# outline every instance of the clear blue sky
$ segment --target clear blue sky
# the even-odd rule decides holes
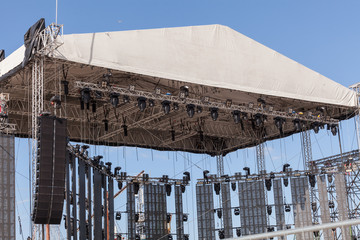
[[[346,86],[360,81],[360,62],[360,1],[354,0],[341,1],[329,0],[304,0],[300,1],[278,0],[240,0],[226,1],[184,0],[180,1],[162,0],[153,1],[123,0],[110,1],[59,0],[58,23],[64,24],[64,34],[77,33],[172,27],[193,25],[216,24],[226,25],[326,76]],[[23,43],[23,36],[29,27],[40,18],[44,16],[47,25],[55,21],[55,0],[42,0],[24,1],[2,1],[0,19],[0,49],[5,49],[8,55]],[[193,169],[194,176],[200,176],[203,168],[210,169],[215,172],[215,161],[206,156],[178,153],[160,153],[153,150],[154,162],[149,150],[139,150],[138,154],[142,167],[154,176],[165,174],[174,175],[182,171],[185,166],[192,166],[191,162],[200,162]],[[301,166],[299,136],[295,135],[286,139],[267,143],[267,170],[278,169],[285,162],[291,161],[293,167]],[[21,149],[27,149],[27,141],[17,140],[17,191],[18,210],[16,220],[20,215],[23,225],[24,237],[29,234],[28,223],[28,205],[27,184],[23,175],[27,175],[28,154]],[[133,175],[140,171],[135,150],[131,148],[106,150],[98,148],[97,152],[102,151],[115,162],[125,167],[125,158],[127,170]],[[314,158],[338,153],[337,140],[324,131],[317,135],[312,134]],[[254,149],[237,151],[227,157],[225,169],[229,172],[239,171],[246,165],[251,165],[254,159]],[[342,123],[344,151],[356,148],[354,129],[354,120]],[[192,203],[188,202],[189,213],[193,216]],[[19,229],[17,225],[17,235],[20,240]],[[190,190],[188,198],[193,198]],[[186,230],[192,232],[193,226]],[[205,156],[207,161],[201,161]]]

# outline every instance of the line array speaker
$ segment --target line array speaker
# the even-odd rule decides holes
[[[34,197],[33,220],[35,224],[60,224],[62,216],[65,192],[65,164],[67,139],[66,124],[66,119],[57,118],[52,116],[39,116],[38,147],[38,152],[36,166],[36,185]]]

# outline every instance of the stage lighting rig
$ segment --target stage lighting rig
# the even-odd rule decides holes
[[[118,106],[119,102],[119,94],[117,93],[111,93],[110,96],[110,101],[111,105],[115,108]]]
[[[218,108],[210,108],[209,111],[210,109],[210,114],[213,121],[216,121],[218,117]]]
[[[104,157],[100,155],[97,156],[94,156],[93,158],[93,162],[94,166],[99,166],[100,162],[100,160]]]
[[[137,104],[141,112],[143,112],[145,110],[146,106],[146,100],[148,100],[144,97],[140,97],[137,99],[138,103],[139,104]]]
[[[169,101],[164,101],[160,104],[162,104],[162,107],[165,114],[169,114],[170,110],[170,106],[171,102]]]
[[[193,117],[195,113],[195,105],[191,104],[187,104],[189,105],[186,105],[186,111],[189,117],[192,118],[193,118]]]
[[[81,147],[80,154],[84,154],[85,153],[88,148],[89,150],[89,146],[87,145],[82,145]]]

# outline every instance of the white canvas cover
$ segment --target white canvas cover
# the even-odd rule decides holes
[[[351,107],[357,106],[357,98],[355,92],[298,63],[259,43],[225,26],[219,25],[209,25],[207,26],[198,26],[143,30],[63,35],[64,43],[58,50],[57,57],[65,60],[128,72],[216,87],[313,102]],[[0,77],[22,61],[23,56],[19,56],[23,48],[13,53],[18,57],[10,56],[0,63]]]

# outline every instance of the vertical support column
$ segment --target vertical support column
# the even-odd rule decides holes
[[[135,226],[135,201],[134,184],[132,183],[128,183],[127,192],[127,208],[128,228],[128,240],[135,240],[136,231]],[[145,206],[146,208],[146,204],[145,202]]]
[[[211,184],[197,184],[196,187],[197,214],[198,226],[198,240],[216,240],[215,233],[215,226],[214,211],[213,213],[214,208],[214,204],[212,186]]]
[[[335,180],[334,180],[336,191],[336,198],[338,207],[339,217],[339,221],[343,221],[349,219],[347,195],[346,191],[346,187],[344,175],[341,173],[339,173],[335,175]],[[350,240],[350,234],[349,227],[341,227],[342,239],[345,240]]]
[[[79,191],[79,228],[80,240],[85,240],[86,238],[86,218],[85,199],[85,162],[79,159],[78,160],[78,171]]]
[[[101,194],[102,186],[101,188],[102,183],[102,179],[99,170],[95,169],[93,169],[93,186],[94,184],[93,191],[93,197],[94,217],[94,239],[103,239],[102,232],[102,207]]]
[[[70,163],[72,176],[71,175],[72,187],[71,186],[72,194],[72,227],[73,235],[74,239],[77,239],[77,198],[76,191],[77,193],[76,180],[76,159],[74,155],[70,155],[72,156],[71,161]]]
[[[233,227],[232,220],[231,203],[230,188],[229,183],[222,183],[221,190],[222,198],[223,220],[224,232],[225,238],[232,238],[233,236]]]
[[[274,201],[275,205],[276,224],[278,232],[280,230],[284,230],[285,224],[284,202],[283,197],[283,193],[281,179],[274,179],[273,184]],[[281,237],[281,239],[284,239],[284,237]]]
[[[89,240],[92,240],[92,203],[91,198],[92,200],[91,180],[91,174],[92,168],[88,166],[87,165],[87,170],[86,174],[87,180],[87,201],[88,205],[87,225],[87,232],[88,236],[87,236]]]
[[[320,205],[321,217],[322,224],[326,223],[330,223],[330,215],[329,202],[327,190],[326,181],[326,175],[317,175],[317,179],[319,194],[319,201]],[[323,230],[323,236],[324,240],[331,240],[332,238],[331,233],[331,229],[327,229]]]
[[[67,229],[67,240],[70,240],[71,238],[72,233],[71,235],[72,230],[71,227],[71,223],[70,200],[71,197],[70,192],[70,160],[73,158],[71,153],[68,152],[66,155],[66,193],[65,191],[66,197],[66,224],[65,222]]]
[[[107,178],[106,176],[102,174],[102,178],[103,196],[103,205],[104,221],[103,225],[104,239],[108,239],[108,230],[107,232],[108,224],[107,226],[108,222],[108,200],[107,183]]]
[[[108,217],[109,221],[109,239],[114,239],[114,196],[113,183],[113,179],[109,177],[108,178],[108,205],[109,213]]]
[[[183,239],[184,237],[184,231],[183,214],[183,204],[181,187],[179,186],[175,186],[175,205],[176,223],[176,233],[177,239]]]

